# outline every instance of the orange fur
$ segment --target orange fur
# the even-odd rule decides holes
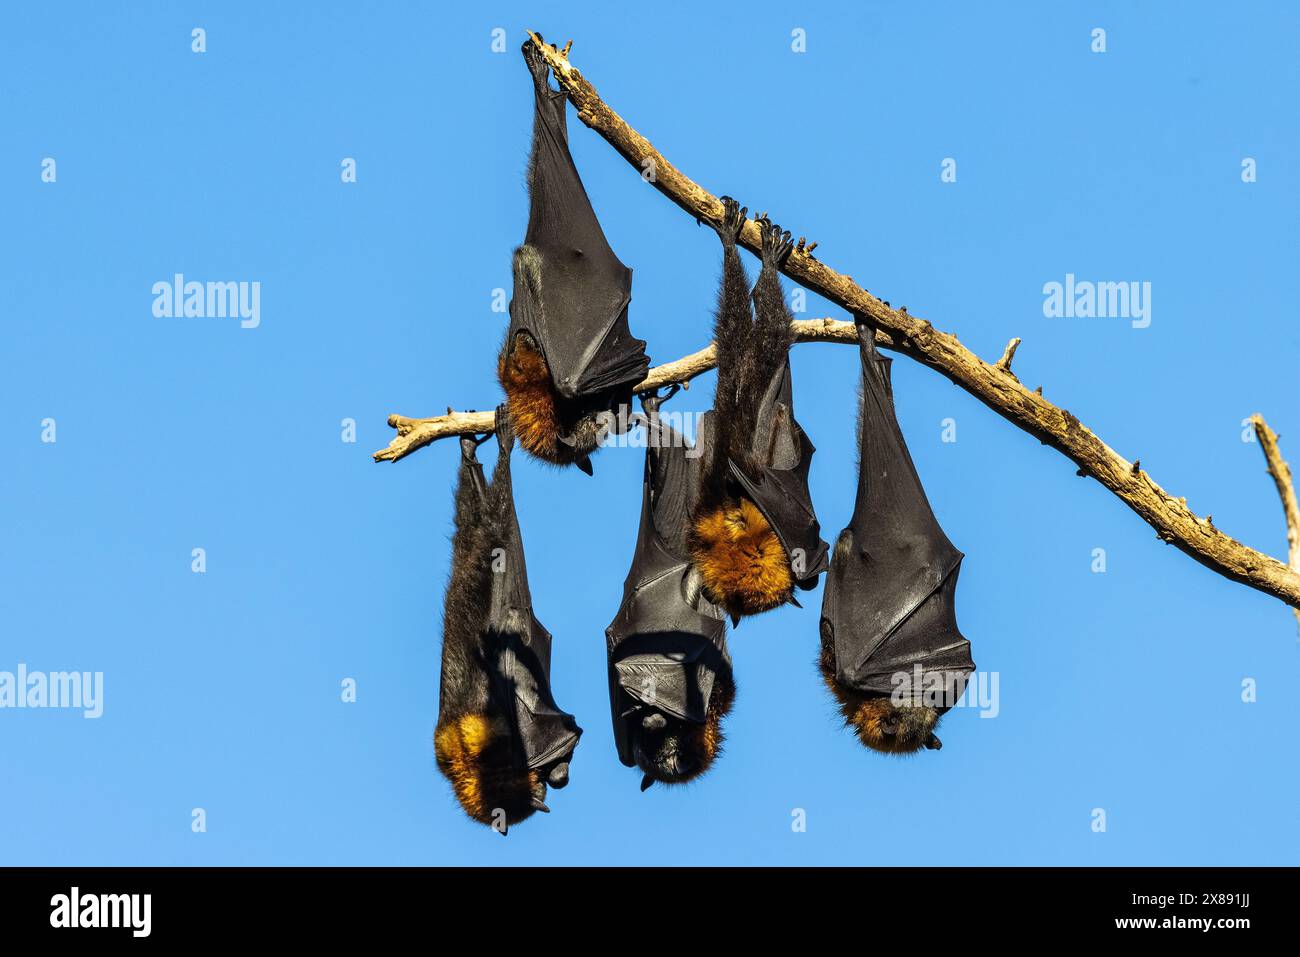
[[[511,419],[519,442],[530,453],[550,461],[556,461],[559,455],[558,442],[561,426],[557,395],[552,384],[548,365],[543,355],[521,335],[508,355],[504,349],[498,363],[498,378],[506,394]]]
[[[700,573],[707,596],[733,615],[751,615],[772,609],[788,601],[792,594],[793,580],[788,557],[777,536],[759,509],[748,498],[728,499],[723,505],[698,516],[693,525],[690,545],[693,559]]]
[[[734,686],[729,681],[715,683],[714,689],[704,724],[692,729],[691,737],[695,752],[702,758],[701,772],[708,768],[720,752],[724,738],[722,727],[722,720],[730,711],[734,702]]]
[[[504,810],[509,825],[531,815],[530,796],[544,794],[544,786],[537,772],[513,766],[509,760],[509,743],[495,735],[489,718],[481,714],[470,714],[440,724],[435,733],[435,751],[438,767],[451,783],[457,800],[470,817],[484,824],[493,825],[495,811]]]
[[[859,740],[870,749],[887,754],[908,754],[923,749],[940,716],[932,708],[921,706],[897,706],[887,697],[863,695],[844,688],[836,681],[833,671],[823,666],[822,671],[825,683],[839,703],[841,712],[849,726],[853,727]]]

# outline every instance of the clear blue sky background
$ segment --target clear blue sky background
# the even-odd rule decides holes
[[[555,636],[554,692],[585,728],[569,788],[504,841],[462,816],[432,761],[442,605],[456,445],[445,441],[393,466],[370,461],[392,436],[385,417],[496,404],[493,364],[505,318],[489,308],[527,221],[523,174],[531,120],[529,79],[516,50],[527,26],[576,43],[572,57],[615,109],[707,190],[730,193],[819,243],[822,259],[993,359],[1018,335],[1017,372],[1229,534],[1277,556],[1286,550],[1281,510],[1257,445],[1242,442],[1242,418],[1263,411],[1299,463],[1297,218],[1300,13],[1289,3],[691,4],[670,24],[653,7],[578,3],[544,14],[536,4],[284,4],[13,4],[0,24],[0,450],[0,670],[103,670],[106,712],[0,711],[0,863],[1296,864],[1300,650],[1291,611],[1177,553],[1114,497],[939,375],[904,358],[894,364],[901,423],[939,518],[966,557],[957,610],[980,669],[1000,673],[1000,716],[955,710],[943,722],[944,751],[896,761],[866,752],[840,726],[814,669],[819,598],[745,623],[731,638],[740,688],[724,759],[696,786],[641,794],[611,743],[603,643],[632,550],[642,452],[605,450],[593,479],[517,462],[518,503],[538,615]],[[571,115],[573,152],[614,249],[635,271],[632,324],[660,362],[705,344],[718,267],[718,245]],[[793,355],[798,412],[819,448],[811,483],[827,539],[852,511],[857,353],[846,346],[800,345]],[[195,279],[261,281],[262,324],[153,318],[151,285],[178,272]],[[1152,282],[1153,322],[1043,318],[1042,285],[1065,277]],[[707,407],[712,376],[674,401],[683,410]],[[341,158],[357,158],[359,183],[340,183]],[[845,315],[812,296],[805,317]],[[958,182],[939,182],[944,157],[958,160]],[[190,52],[194,26],[207,29],[208,53]],[[207,549],[207,574],[190,572],[193,547]],[[1108,53],[1089,52],[1096,26],[1108,30]],[[1258,160],[1258,183],[1241,182],[1242,158]],[[57,444],[39,441],[43,418],[57,419]],[[507,53],[490,52],[494,27],[509,31]],[[343,678],[357,679],[358,702],[339,701]],[[57,184],[39,180],[45,156],[57,159]],[[207,810],[208,833],[190,832],[194,807]],[[339,440],[344,417],[357,419],[357,443]],[[807,30],[807,53],[790,52],[792,29]],[[1258,703],[1241,702],[1244,678],[1258,681]],[[1091,831],[1092,808],[1107,810],[1107,832]],[[807,833],[791,832],[793,808],[807,811]],[[1091,572],[1093,548],[1106,549],[1107,572]]]

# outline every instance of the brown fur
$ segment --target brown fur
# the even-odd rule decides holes
[[[500,732],[489,718],[481,714],[469,714],[439,724],[435,734],[435,750],[438,767],[451,783],[457,799],[467,814],[476,821],[492,826],[499,823],[497,812],[504,812],[506,824],[514,824],[533,814],[531,800],[545,797],[545,786],[537,772],[517,766],[512,759],[509,736]]]
[[[743,616],[770,610],[788,601],[792,595],[793,581],[788,555],[765,517],[748,498],[728,498],[720,506],[703,512],[694,522],[689,542],[693,560],[700,573],[706,596],[731,614]]]
[[[854,728],[856,735],[865,746],[880,753],[900,755],[913,753],[926,747],[941,716],[934,709],[923,705],[895,705],[888,696],[863,694],[843,687],[836,679],[833,665],[824,646],[820,666],[824,682],[836,699],[847,726]]]
[[[498,362],[498,378],[505,392],[516,435],[525,450],[548,461],[556,461],[560,453],[558,438],[561,431],[561,419],[558,407],[559,398],[552,385],[549,368],[543,355],[521,335],[512,350],[503,349]]]

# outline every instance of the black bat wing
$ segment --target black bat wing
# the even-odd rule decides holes
[[[797,586],[806,590],[815,587],[817,577],[828,568],[828,545],[822,540],[808,482],[808,475],[815,448],[794,416],[790,366],[787,361],[779,368],[766,389],[760,409],[750,461],[761,465],[748,471],[733,459],[729,462],[731,475],[764,515],[791,558]]]
[[[535,86],[534,150],[530,170],[530,215],[525,242],[541,259],[531,278],[540,288],[524,288],[531,280],[516,270],[510,334],[525,328],[534,338],[548,363],[555,388],[566,398],[590,395],[641,381],[648,367],[644,341],[632,337],[628,322],[632,274],[609,246],[568,148],[565,94],[551,89],[544,76]]]
[[[504,712],[512,717],[529,768],[541,767],[573,751],[582,732],[573,716],[559,709],[551,692],[550,671],[552,637],[533,612],[521,535],[511,489],[506,488],[500,502],[500,532],[494,544],[489,613],[483,643],[492,665],[491,686]],[[510,456],[510,448],[503,446],[498,454]],[[476,476],[476,485],[483,481],[480,467]],[[496,412],[499,417],[508,414],[503,406]],[[503,479],[509,481],[508,469]]]
[[[896,690],[897,674],[921,675],[962,687],[974,666],[968,640],[960,633],[955,616],[955,588],[963,555],[947,538],[934,515],[897,422],[890,375],[890,360],[877,353],[872,330],[859,322],[863,393],[859,436],[861,448],[859,485],[852,519],[838,541],[825,589],[822,618],[832,631],[838,681],[861,691],[887,693]]]
[[[629,731],[639,723],[642,708],[653,708],[690,722],[704,723],[714,682],[723,669],[731,670],[722,610],[701,596],[684,546],[700,460],[687,454],[692,450],[681,435],[663,427],[648,443],[640,526],[632,564],[625,583],[623,600],[616,617],[606,631],[612,716],[620,760],[627,766],[635,764]]]

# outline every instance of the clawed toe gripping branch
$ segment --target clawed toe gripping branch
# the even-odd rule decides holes
[[[1185,499],[1171,496],[1134,462],[1126,461],[1069,412],[1043,398],[1041,386],[1031,392],[1010,370],[1020,339],[1013,338],[998,361],[984,362],[954,337],[903,308],[895,309],[812,255],[815,245],[800,239],[780,268],[784,276],[865,319],[876,331],[877,344],[935,369],[1022,430],[1074,461],[1079,475],[1095,478],[1156,530],[1158,536],[1217,573],[1272,596],[1293,607],[1300,621],[1300,512],[1290,472],[1279,451],[1276,436],[1259,415],[1253,416],[1255,431],[1283,503],[1289,546],[1288,564],[1238,542],[1189,509]],[[600,135],[638,171],[653,169],[652,185],[694,219],[720,225],[724,217],[723,203],[680,171],[601,99],[594,87],[568,59],[569,47],[537,44],[581,121]],[[492,431],[494,412],[456,412],[449,409],[446,415],[415,419],[392,414],[387,421],[398,433],[387,448],[373,454],[376,461],[396,461],[443,437]],[[691,355],[650,369],[638,391],[689,381],[716,366],[713,345]],[[819,319],[794,322],[796,341],[858,344],[854,322]],[[741,229],[736,243],[756,255],[761,254],[759,221],[749,218]]]

